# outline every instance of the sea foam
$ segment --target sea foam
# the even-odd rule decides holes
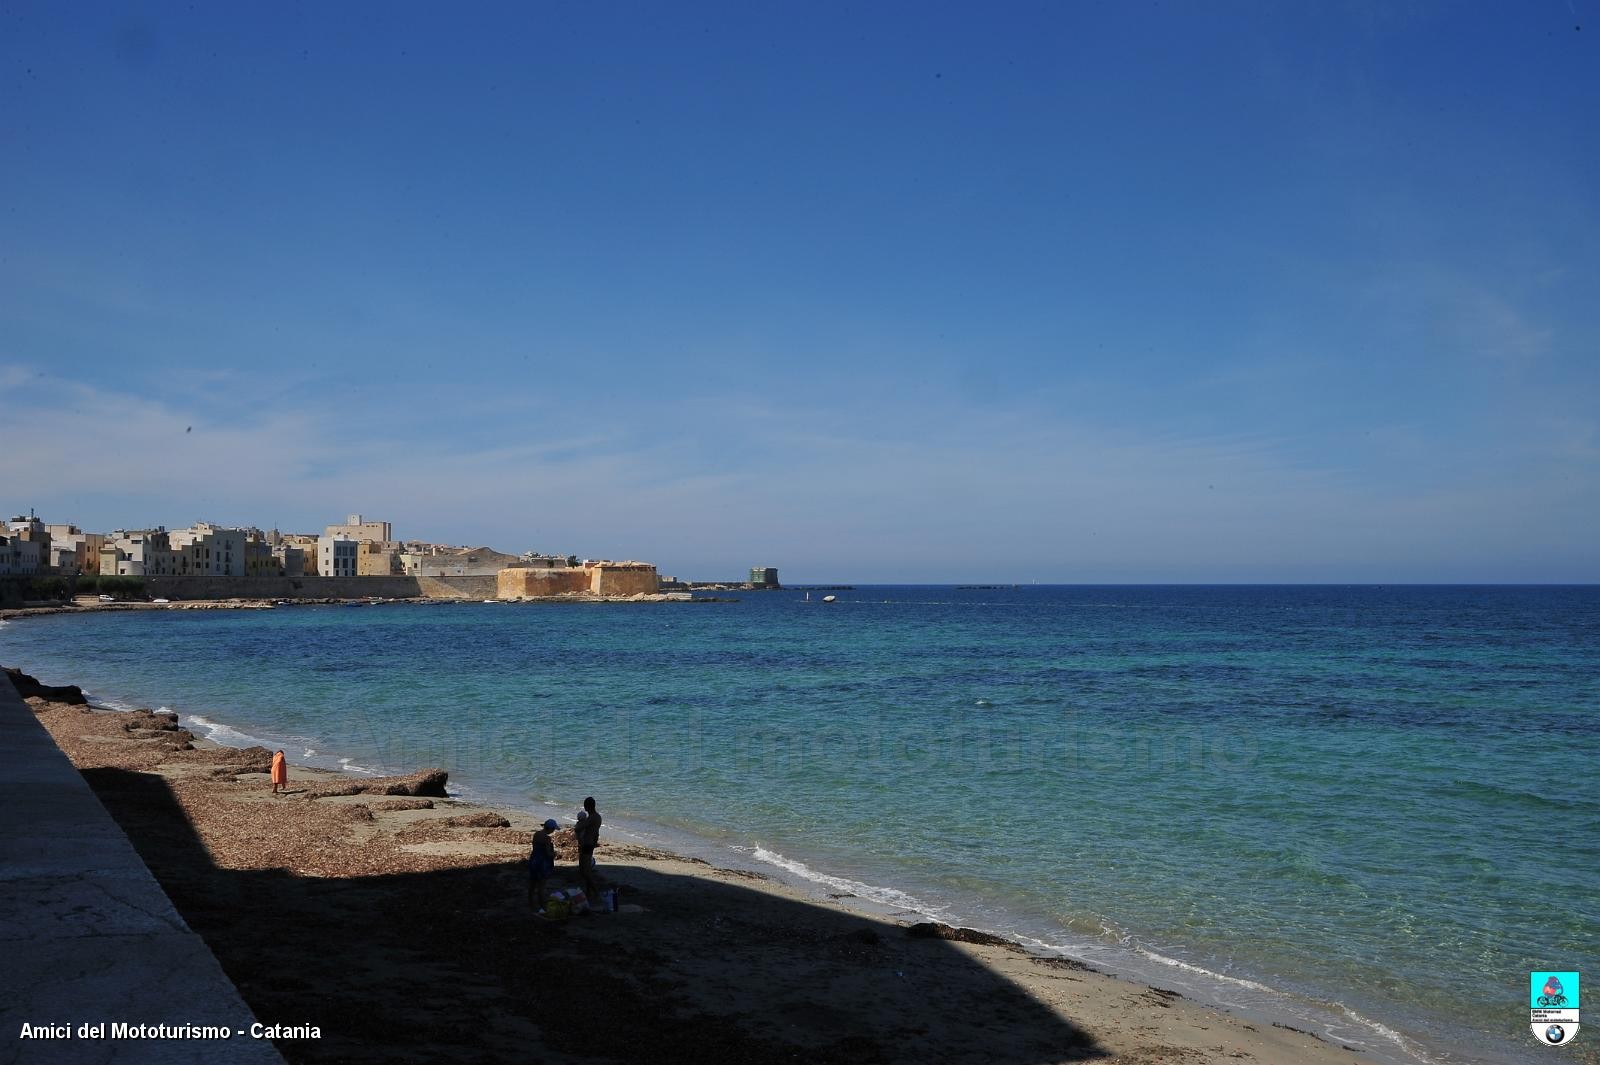
[[[939,916],[943,909],[930,906],[910,894],[893,888],[877,886],[817,871],[804,863],[784,856],[757,843],[748,853],[757,860],[777,867],[805,880],[874,902],[932,918]],[[735,847],[738,852],[746,848]]]

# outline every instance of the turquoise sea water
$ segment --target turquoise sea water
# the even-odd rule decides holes
[[[0,659],[116,703],[171,706],[228,738],[285,745],[293,759],[379,772],[441,764],[473,795],[499,802],[575,804],[589,793],[618,824],[698,843],[891,904],[1020,935],[1213,1001],[1267,1013],[1393,1060],[1512,1061],[1534,1056],[1524,1003],[1529,970],[1600,970],[1600,588],[861,587],[828,606],[799,592],[746,594],[739,603],[300,607],[258,612],[158,612],[27,619],[0,627]]]

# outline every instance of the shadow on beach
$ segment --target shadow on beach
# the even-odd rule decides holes
[[[90,767],[82,773],[127,834],[190,926],[202,935],[263,1023],[317,1026],[322,1037],[277,1041],[289,1062],[506,1061],[792,1062],[1087,1061],[1108,1056],[1091,1037],[951,941],[910,938],[903,927],[747,887],[723,877],[676,875],[640,864],[609,870],[634,911],[546,923],[527,912],[523,863],[514,861],[393,874],[305,877],[280,869],[229,869],[216,864],[167,781],[156,774]],[[336,852],[341,840],[310,841]]]

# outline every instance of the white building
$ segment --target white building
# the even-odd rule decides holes
[[[167,575],[174,572],[178,561],[171,549],[168,531],[159,527],[153,530],[115,531],[107,538],[100,551],[100,575],[137,576]]]
[[[86,546],[82,540],[68,542],[52,537],[50,544],[50,565],[58,574],[75,575],[83,572]]]
[[[318,574],[322,576],[357,576],[358,550],[360,541],[345,535],[330,536],[326,535],[318,538]]]

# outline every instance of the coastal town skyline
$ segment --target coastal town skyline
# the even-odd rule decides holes
[[[0,301],[5,496],[89,528],[190,519],[308,529],[359,506],[433,539],[654,557],[667,571],[706,576],[773,561],[793,580],[1080,582],[1588,582],[1600,580],[1600,421],[1600,306],[1596,43],[1567,4],[1470,10],[1430,4],[1311,11],[1247,4],[1221,11],[1148,4],[1030,9],[980,20],[958,9],[549,10],[487,5],[476,18],[352,5],[301,16],[245,9],[9,8],[0,50],[8,97]]]
[[[506,553],[485,545],[459,545],[396,535],[391,522],[354,512],[314,533],[197,521],[184,528],[162,524],[120,526],[107,532],[86,530],[75,523],[50,521],[31,510],[0,523],[0,576],[9,577],[302,577],[401,577],[496,576],[503,568],[579,568],[594,563],[615,564],[615,560],[580,558],[577,554],[544,552],[535,549]],[[768,583],[777,584],[775,570]]]

